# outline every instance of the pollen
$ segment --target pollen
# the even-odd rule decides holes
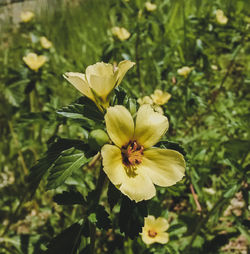
[[[130,141],[127,145],[123,146],[121,150],[122,153],[123,163],[126,167],[134,167],[142,162],[143,152],[144,148],[135,141]]]

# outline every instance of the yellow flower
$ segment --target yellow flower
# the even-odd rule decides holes
[[[147,11],[151,12],[157,9],[157,5],[155,4],[150,3],[152,2],[146,2],[145,5]]]
[[[20,17],[22,22],[26,23],[30,21],[35,16],[33,12],[27,11],[25,12],[21,12]]]
[[[47,59],[45,56],[41,55],[39,56],[35,53],[27,53],[29,54],[24,57],[23,56],[23,60],[29,68],[35,71],[38,71],[39,68],[42,67],[47,60]]]
[[[144,219],[144,227],[143,227],[141,235],[142,239],[147,245],[152,244],[156,242],[158,243],[165,244],[169,241],[169,234],[165,232],[169,227],[169,225],[166,219],[162,217],[158,217],[156,220],[154,216],[149,215],[149,216]]]
[[[113,27],[111,30],[113,35],[117,37],[118,39],[122,41],[127,40],[130,36],[130,34],[127,29],[126,29],[122,27]]]
[[[97,106],[102,110],[108,107],[109,103],[110,95],[114,88],[118,86],[126,73],[135,63],[128,60],[124,60],[119,63],[117,67],[107,63],[101,62],[91,65],[86,68],[86,74],[81,73],[71,72],[65,73],[64,77],[78,90],[84,95],[96,103]]]
[[[186,78],[193,69],[193,68],[186,66],[183,67],[177,70],[177,73],[180,75],[185,77]]]
[[[163,115],[164,113],[164,112],[161,106],[155,105],[153,105],[153,107],[154,111],[155,111]]]
[[[171,97],[171,96],[172,95],[167,92],[163,92],[162,90],[158,89],[157,89],[153,92],[155,93],[151,95],[151,99],[152,98],[154,103],[158,105],[163,105],[167,103]]]
[[[124,106],[118,105],[108,108],[105,117],[106,126],[108,134],[114,145],[107,144],[103,146],[101,152],[103,160],[103,169],[112,183],[125,195],[137,202],[150,199],[156,195],[156,190],[154,184],[164,187],[170,186],[181,180],[184,175],[185,167],[185,161],[183,156],[178,152],[173,150],[157,148],[152,146],[157,143],[167,130],[169,126],[167,117],[154,111],[149,104],[144,104],[138,110],[135,124],[129,111]]]
[[[52,47],[52,42],[47,39],[47,38],[43,36],[41,37],[40,38],[40,42],[42,47],[46,49],[48,49]]]
[[[148,96],[144,96],[143,98],[139,98],[137,101],[140,105],[147,104],[153,105],[153,100]]]
[[[229,19],[225,16],[223,11],[219,9],[217,9],[215,15],[216,13],[216,21],[220,24],[224,25],[227,24],[228,20]]]

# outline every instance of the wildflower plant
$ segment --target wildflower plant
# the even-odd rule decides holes
[[[47,190],[58,189],[64,186],[68,179],[74,174],[82,174],[86,176],[89,167],[95,171],[93,176],[98,177],[91,179],[93,188],[81,188],[81,184],[74,191],[70,190],[57,194],[54,199],[58,204],[78,204],[84,206],[84,212],[82,220],[75,222],[67,231],[71,232],[75,230],[84,231],[84,236],[90,239],[90,244],[85,247],[90,248],[94,242],[93,233],[97,228],[106,230],[112,226],[112,208],[116,205],[119,212],[119,224],[120,232],[133,239],[141,233],[144,223],[144,219],[147,215],[147,202],[158,194],[155,186],[170,187],[183,179],[186,165],[182,149],[176,145],[177,150],[170,149],[167,141],[161,141],[169,127],[169,122],[167,117],[160,113],[156,112],[150,104],[138,105],[135,100],[129,97],[124,89],[119,86],[127,71],[135,64],[131,61],[126,60],[121,62],[116,66],[101,62],[87,67],[86,74],[69,72],[63,75],[83,96],[71,105],[58,109],[57,114],[64,118],[79,121],[87,134],[87,138],[75,140],[56,137],[50,145],[46,155],[36,165],[31,168],[31,173],[29,177],[30,186],[34,192],[41,180],[47,175]],[[57,243],[52,241],[49,250],[53,250]],[[80,184],[87,181],[83,178],[78,180]],[[106,200],[105,205],[100,205],[100,200]],[[80,244],[81,236],[75,240]],[[108,214],[107,205],[110,209]]]

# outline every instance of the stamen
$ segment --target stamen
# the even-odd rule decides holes
[[[156,237],[157,233],[157,232],[153,230],[149,230],[148,232],[148,236],[152,238]]]
[[[133,177],[136,176],[135,169],[136,171],[136,166],[142,162],[143,153],[144,147],[140,145],[134,140],[132,141],[131,141],[126,145],[122,147],[121,151],[122,153],[123,163],[126,167],[125,168],[126,172],[128,175]]]

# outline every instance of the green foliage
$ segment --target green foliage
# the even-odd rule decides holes
[[[142,232],[142,228],[144,225],[144,217],[147,217],[148,214],[147,205],[145,201],[140,202],[136,203],[135,201],[132,201],[127,197],[123,195],[121,205],[119,216],[119,224],[121,232],[125,232],[125,236],[129,236],[132,239],[139,235],[140,232]]]
[[[82,151],[78,150],[74,148],[70,148],[62,152],[53,164],[52,168],[50,169],[50,173],[48,177],[48,181],[47,188],[48,190],[57,188],[58,186],[62,185],[65,181],[73,172],[74,171],[85,165],[91,159],[87,159]]]

